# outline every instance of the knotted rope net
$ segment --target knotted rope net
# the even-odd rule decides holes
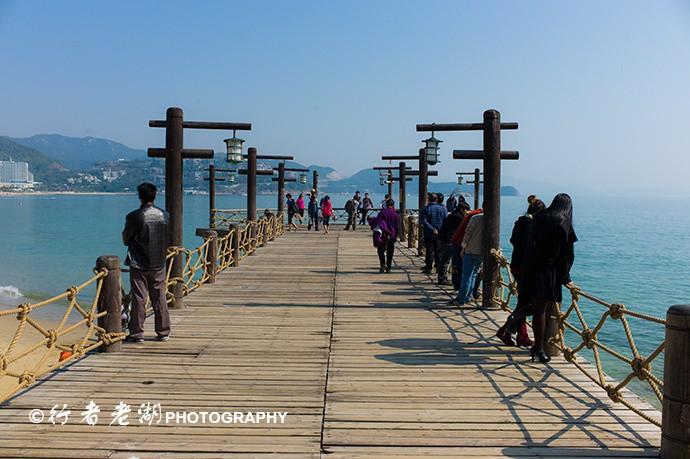
[[[16,307],[0,310],[0,319],[13,319],[17,321],[16,328],[0,355],[0,403],[30,385],[40,377],[81,357],[93,349],[119,341],[125,337],[122,333],[109,333],[98,325],[98,319],[106,315],[106,311],[98,312],[98,306],[103,280],[108,272],[105,268],[96,272],[93,277],[79,285],[71,287],[63,293],[36,303],[24,303]],[[37,317],[37,311],[45,310],[51,305],[65,309],[56,324],[46,325],[50,321],[44,317]],[[79,298],[81,293],[90,286],[95,286],[95,294],[88,305],[83,305]],[[70,320],[74,314],[78,321]]]
[[[666,321],[660,318],[630,310],[620,303],[611,303],[585,292],[578,285],[567,286],[570,296],[564,311],[562,307],[557,308],[557,315],[549,317],[558,323],[558,335],[549,338],[549,342],[561,352],[565,360],[571,363],[598,386],[605,390],[612,401],[623,405],[652,424],[661,427],[661,422],[626,397],[624,388],[636,379],[648,387],[661,404],[663,394],[663,380],[653,372],[652,365],[663,352],[666,342],[662,341],[646,354],[641,353],[635,341],[630,318],[640,321],[638,325],[647,326],[651,325],[665,327]],[[499,265],[498,287],[493,302],[509,313],[512,309],[512,301],[517,298],[518,288],[510,269],[510,263],[500,250],[493,249],[491,253]],[[627,350],[616,349],[614,345],[602,342],[602,330],[606,324],[619,326],[626,337]],[[613,381],[604,370],[604,366],[612,359],[628,366],[629,370],[621,381]],[[601,310],[595,325],[590,326],[583,312],[583,300]],[[588,360],[577,357],[586,349],[592,352],[594,368],[587,364]],[[593,313],[593,309],[588,309],[589,316]],[[607,356],[611,359],[603,359],[602,354]]]
[[[108,311],[98,311],[103,281],[109,272],[102,268],[84,283],[69,288],[63,293],[36,303],[25,303],[15,307],[0,310],[0,320],[17,320],[14,332],[0,340],[0,403],[34,383],[38,378],[79,358],[92,350],[124,339],[124,333],[110,333],[98,324],[98,319],[106,315]],[[174,301],[173,286],[181,283],[183,296],[187,296],[206,282],[211,276],[209,250],[212,239],[207,236],[195,250],[182,247],[169,247],[166,257],[166,299],[169,304]],[[242,258],[256,251],[256,247],[274,239],[284,233],[283,214],[262,216],[257,222],[247,222],[238,232],[226,230],[216,240],[215,268],[216,274],[238,263],[234,242],[239,233],[239,257]],[[48,326],[46,318],[37,318],[36,311],[44,310],[51,305],[65,308],[57,324]],[[172,277],[173,261],[181,255],[182,276]],[[79,298],[89,289],[95,290],[89,304],[85,306]],[[128,303],[128,294],[123,294],[123,302]],[[149,303],[147,313],[153,313]],[[70,320],[75,314],[78,321]]]

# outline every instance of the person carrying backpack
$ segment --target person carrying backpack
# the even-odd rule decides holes
[[[288,231],[292,230],[297,231],[298,227],[294,222],[294,218],[298,211],[297,205],[295,201],[289,192],[286,196],[287,200],[286,205],[287,203],[288,225]]]
[[[386,203],[386,208],[380,211],[376,217],[371,217],[369,221],[374,233],[373,237],[380,263],[379,273],[390,273],[395,249],[395,244],[398,232],[398,221],[399,217],[394,207],[394,201],[390,198]]]

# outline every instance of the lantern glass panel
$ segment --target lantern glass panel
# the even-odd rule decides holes
[[[227,154],[227,162],[236,164],[242,162],[242,147],[244,140],[233,136],[232,138],[225,139]]]
[[[306,184],[307,182],[307,177],[306,173],[300,173],[299,178],[300,185],[301,184]]]

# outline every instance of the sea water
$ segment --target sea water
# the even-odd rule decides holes
[[[610,303],[621,303],[630,309],[663,318],[669,305],[690,303],[690,225],[690,199],[635,199],[600,197],[595,199],[574,195],[574,224],[579,240],[576,245],[576,258],[572,273],[573,280],[584,290]],[[98,255],[113,254],[124,258],[126,252],[121,240],[124,216],[138,206],[135,195],[19,195],[0,197],[0,307],[47,298],[89,278]],[[195,234],[196,227],[208,227],[208,196],[187,195],[184,204],[184,245],[195,248],[201,241]],[[502,197],[501,232],[503,250],[509,257],[511,250],[509,239],[514,221],[526,210],[525,197]],[[643,356],[654,350],[663,339],[663,326],[630,319],[635,342]],[[631,352],[620,322],[609,319],[599,336],[601,341],[629,356]],[[581,305],[589,328],[593,328],[604,312],[605,308],[584,300]],[[247,200],[242,196],[220,195],[217,199],[217,208],[244,208]],[[605,370],[614,377],[623,378],[631,368],[607,357]],[[275,206],[275,196],[258,196],[257,210]],[[347,196],[333,196],[334,204],[340,208]],[[660,359],[653,368],[656,374],[661,374]],[[375,193],[372,197],[376,206],[383,197]],[[643,384],[635,389],[649,396]],[[416,204],[416,196],[411,195],[407,202]],[[582,328],[574,315],[573,323]]]

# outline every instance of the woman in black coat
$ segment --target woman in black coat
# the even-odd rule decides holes
[[[544,202],[531,194],[528,198],[529,205],[526,214],[522,216],[515,222],[510,240],[513,249],[510,266],[511,272],[516,283],[518,294],[516,307],[505,323],[497,332],[497,337],[503,341],[506,345],[522,347],[530,347],[534,344],[530,339],[527,331],[526,316],[532,315],[532,301],[527,294],[523,280],[528,251],[531,242],[535,216],[545,209]],[[517,332],[517,336],[514,342],[511,335]]]
[[[533,322],[534,344],[531,350],[532,361],[536,358],[543,363],[547,363],[551,358],[544,353],[545,315],[546,310],[555,309],[555,303],[562,303],[562,286],[571,284],[570,270],[574,261],[574,243],[578,240],[573,228],[573,212],[572,201],[569,195],[562,193],[556,196],[549,207],[535,216],[532,237],[525,262],[525,270],[522,281],[527,296],[531,299],[534,309]]]

